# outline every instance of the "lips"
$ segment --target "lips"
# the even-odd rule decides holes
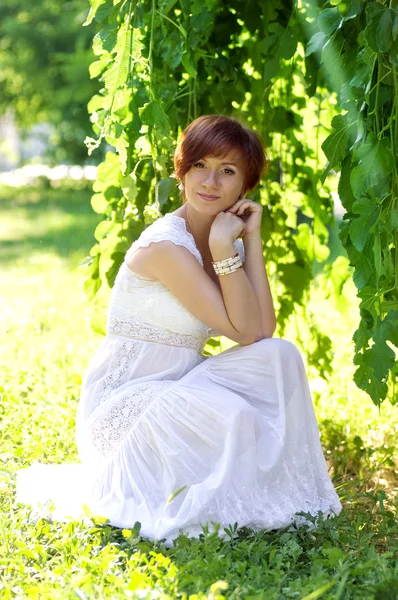
[[[202,194],[203,193],[198,193],[199,196],[206,200],[211,201],[217,200],[219,198],[218,196]]]

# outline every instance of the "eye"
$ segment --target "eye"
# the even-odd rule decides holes
[[[226,168],[224,170],[226,173],[227,171],[229,175],[230,174],[234,175],[235,173],[232,169]]]
[[[192,165],[195,167],[196,167],[200,168],[205,166],[204,163],[200,162],[197,162]]]

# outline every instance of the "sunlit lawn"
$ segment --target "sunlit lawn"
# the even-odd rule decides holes
[[[332,337],[334,352],[334,375],[327,383],[308,369],[322,442],[334,482],[344,504],[344,511],[336,520],[325,522],[317,531],[256,533],[244,529],[232,539],[222,542],[211,532],[198,541],[181,536],[172,549],[166,550],[160,542],[152,545],[131,532],[122,532],[103,524],[64,524],[34,519],[29,510],[14,503],[14,477],[17,469],[36,461],[52,463],[77,460],[74,433],[75,414],[82,375],[101,338],[91,327],[92,308],[83,294],[83,270],[76,268],[93,243],[93,230],[99,217],[90,210],[88,190],[0,190],[0,393],[2,397],[0,431],[1,486],[0,549],[0,598],[250,598],[254,599],[315,598],[398,598],[397,462],[398,410],[386,401],[379,411],[352,382],[353,371],[351,338],[357,322],[355,290],[350,280],[342,290],[352,308],[343,317],[332,302],[325,301],[325,291],[314,286],[310,306],[317,320]],[[287,334],[295,341],[295,331],[292,327]]]

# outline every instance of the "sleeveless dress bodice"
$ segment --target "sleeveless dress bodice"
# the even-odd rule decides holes
[[[108,334],[121,335],[147,341],[162,343],[195,349],[200,352],[208,339],[221,334],[205,325],[184,308],[181,304],[161,282],[143,278],[129,269],[127,261],[137,248],[147,246],[152,243],[168,240],[188,249],[203,267],[203,260],[196,246],[193,236],[187,231],[184,218],[169,214],[154,223],[144,231],[128,252],[116,278],[112,292],[108,316]],[[238,239],[233,245],[244,262],[244,249],[242,240]]]

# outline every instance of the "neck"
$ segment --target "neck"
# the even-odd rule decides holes
[[[188,231],[192,234],[199,249],[207,252],[209,247],[209,236],[211,227],[216,215],[204,215],[196,211],[192,207],[187,201],[184,205],[184,215],[187,225]]]

